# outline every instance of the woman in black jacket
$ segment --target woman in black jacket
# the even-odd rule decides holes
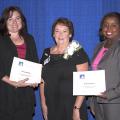
[[[12,65],[13,57],[17,57],[31,61],[36,62],[38,62],[38,58],[35,43],[33,37],[27,33],[26,24],[25,18],[23,14],[19,8],[14,6],[10,6],[3,11],[0,21],[0,34],[1,32],[0,41],[0,120],[32,120],[32,116],[34,112],[34,108],[35,100],[34,91],[33,89],[34,85],[32,84],[28,84],[27,85],[26,80],[21,80],[18,82],[12,81],[9,79],[11,67]]]

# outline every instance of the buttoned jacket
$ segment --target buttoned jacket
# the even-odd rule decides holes
[[[101,103],[120,103],[120,41],[118,40],[110,47],[112,48],[109,48],[101,60],[98,65],[98,69],[101,70],[105,70],[105,76],[106,86],[106,90],[105,94],[107,97],[107,99],[104,99],[100,97],[97,97],[97,101]],[[101,48],[103,47],[104,42],[100,43],[96,48],[95,51],[93,58],[92,62],[96,56]]]

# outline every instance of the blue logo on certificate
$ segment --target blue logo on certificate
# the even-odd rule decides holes
[[[19,66],[23,66],[23,62],[19,61]]]
[[[80,74],[80,79],[85,79],[85,74]]]

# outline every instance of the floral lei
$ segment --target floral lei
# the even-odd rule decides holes
[[[64,54],[63,57],[63,58],[67,60],[68,58],[69,60],[69,56],[70,57],[77,51],[83,47],[79,44],[79,42],[75,40],[73,40],[66,49]]]
[[[82,47],[79,43],[78,41],[74,40],[73,40],[65,50],[63,57],[64,59],[68,60],[74,53],[82,48]],[[47,57],[44,61],[44,65],[50,62],[50,55],[47,53],[45,53],[45,57],[46,55]]]

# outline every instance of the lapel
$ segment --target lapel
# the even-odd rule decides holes
[[[117,46],[120,42],[120,41],[116,41],[107,51],[99,63],[98,68],[101,68],[103,65],[103,67],[107,64],[109,64],[109,62],[112,58],[115,52],[115,50]]]
[[[104,41],[100,43],[99,43],[95,49],[95,51],[93,55],[91,64],[92,64],[98,53],[102,47],[104,43]]]
[[[11,40],[9,36],[3,36],[3,40],[5,43],[6,47],[11,53],[12,54],[18,56],[17,52],[16,47],[12,41]]]

